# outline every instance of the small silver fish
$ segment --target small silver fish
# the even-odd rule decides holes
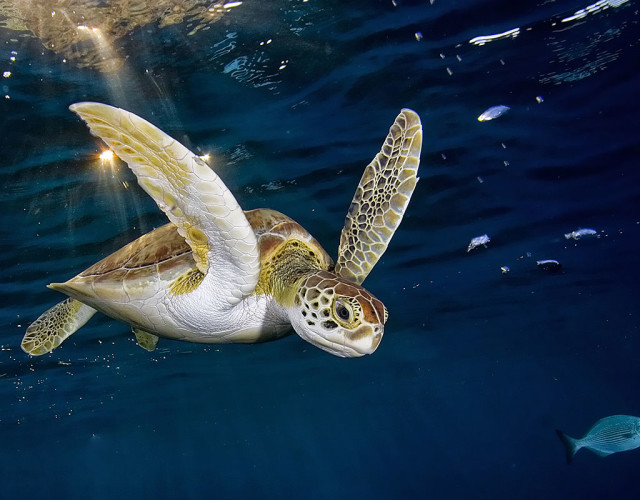
[[[588,449],[600,456],[604,457],[616,452],[627,451],[640,447],[640,417],[621,415],[615,415],[600,419],[589,429],[583,438],[579,439],[573,438],[559,430],[555,430],[566,448],[567,463],[570,463],[579,449],[584,448]]]
[[[483,121],[488,121],[497,118],[507,112],[511,108],[505,105],[496,105],[498,106],[493,106],[484,111],[477,119],[482,122]]]
[[[490,238],[487,234],[483,234],[485,235],[475,237],[471,240],[466,251],[469,252],[479,246],[482,245],[486,248],[488,243],[490,242]]]
[[[564,235],[566,239],[572,239],[577,240],[588,237],[599,237],[599,236],[596,230],[587,228],[575,230],[569,233],[565,233]]]
[[[539,268],[545,271],[556,273],[562,272],[562,266],[557,260],[553,259],[547,259],[543,260],[538,260],[536,263]]]

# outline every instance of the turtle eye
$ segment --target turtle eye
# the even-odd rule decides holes
[[[346,304],[339,300],[336,300],[334,308],[336,316],[342,321],[349,322],[352,318],[352,310],[350,306]]]

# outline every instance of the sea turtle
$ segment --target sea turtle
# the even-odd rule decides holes
[[[92,134],[101,138],[132,170],[141,186],[155,201],[171,222],[144,235],[65,282],[48,285],[70,297],[45,312],[28,327],[21,345],[28,354],[40,355],[51,351],[86,323],[98,311],[131,325],[140,346],[153,351],[160,337],[200,343],[253,343],[281,338],[293,330],[306,341],[339,357],[355,357],[374,352],[381,340],[387,316],[385,305],[360,285],[383,254],[404,213],[416,185],[422,138],[421,120],[414,111],[403,109],[392,126],[381,150],[365,170],[348,211],[342,232],[335,266],[330,256],[305,229],[288,217],[271,209],[242,210],[233,195],[203,159],[145,120],[125,110],[99,103],[81,102],[70,106],[88,125]]]

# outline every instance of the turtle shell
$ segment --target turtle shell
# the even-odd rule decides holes
[[[275,289],[283,290],[293,284],[299,277],[300,271],[309,268],[327,270],[334,267],[332,259],[317,241],[305,229],[292,219],[282,213],[269,209],[256,209],[245,213],[256,235],[260,250],[260,275],[255,293],[273,295],[280,295]]]
[[[55,283],[49,286],[81,301],[86,300],[94,304],[99,301],[104,312],[109,313],[108,302],[126,303],[132,300],[147,299],[171,288],[177,280],[192,273],[199,273],[190,248],[173,223],[169,223],[153,230],[125,246],[93,265],[65,283]],[[300,225],[285,215],[270,209],[258,209],[244,212],[256,235],[260,249],[261,273],[256,292],[269,293],[270,270],[283,251],[290,251],[288,245],[301,245],[323,269],[329,269],[333,264],[331,258],[315,239]]]

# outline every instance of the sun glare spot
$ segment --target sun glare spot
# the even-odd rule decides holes
[[[99,155],[99,159],[101,160],[103,166],[106,163],[111,163],[109,164],[113,165],[113,161],[115,157],[113,151],[109,150],[105,150]]]

